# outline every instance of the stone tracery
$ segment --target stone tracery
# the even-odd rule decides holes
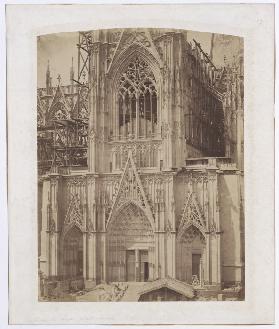
[[[77,195],[73,195],[72,199],[69,205],[66,217],[64,222],[64,226],[63,231],[65,234],[69,228],[73,226],[77,226],[78,228],[82,230],[83,226],[82,216],[80,208],[80,203],[78,198]]]
[[[220,254],[214,244],[223,237],[211,226],[207,227],[196,196],[189,193],[176,236],[177,223],[175,221],[176,211],[181,208],[180,191],[186,187],[198,195],[205,215],[210,217],[217,207],[214,197],[209,199],[207,193],[214,195],[216,187],[216,178],[209,174],[203,162],[208,160],[187,159],[202,156],[198,149],[189,146],[196,135],[199,148],[202,134],[206,140],[208,134],[199,123],[209,120],[208,114],[191,106],[204,96],[199,94],[188,66],[188,54],[182,52],[186,49],[179,49],[180,34],[167,35],[161,30],[149,41],[149,34],[129,31],[103,32],[102,37],[106,35],[105,41],[98,41],[100,36],[96,33],[90,43],[90,58],[92,65],[91,105],[80,108],[80,117],[91,115],[88,138],[90,142],[88,149],[91,153],[88,159],[88,168],[77,168],[87,175],[81,178],[79,170],[59,168],[65,175],[53,193],[47,227],[52,243],[62,227],[62,239],[78,227],[82,233],[84,245],[84,258],[88,257],[83,272],[84,280],[90,279],[94,282],[118,279],[122,281],[125,261],[124,251],[139,247],[129,247],[130,241],[145,245],[145,251],[151,252],[150,267],[155,267],[153,279],[170,275],[191,283],[191,253],[202,254],[205,240],[210,246],[210,259],[204,258],[207,282],[220,283],[220,277],[210,263],[212,258],[215,263]],[[52,114],[61,119],[68,102],[72,105],[69,91],[58,96],[52,104]],[[184,155],[179,154],[185,137],[188,143],[185,154],[186,167],[192,164],[201,169],[192,175],[187,169],[176,178],[177,172],[176,168],[184,167]],[[60,133],[60,127],[56,129],[55,142],[56,146],[63,146],[67,138],[66,134]],[[65,209],[63,203],[57,207],[55,199],[60,200],[60,190],[66,203],[70,204],[65,221]],[[39,126],[43,124],[46,115],[38,101]],[[162,65],[154,54],[154,43],[161,55]],[[73,194],[78,194],[77,199],[69,203],[69,197]],[[53,265],[53,269],[47,269],[50,275],[54,275],[56,270]],[[182,62],[178,65],[180,55],[184,56]],[[128,153],[135,164],[132,167]],[[61,104],[62,112],[56,111]],[[217,208],[215,220],[218,225]],[[154,242],[152,229],[156,232]],[[104,251],[108,246],[109,256]],[[194,117],[194,113],[199,115],[198,120]],[[51,254],[50,263],[55,258]],[[172,51],[176,58],[171,58]],[[203,97],[211,98],[211,94]],[[153,108],[152,99],[156,104]],[[199,83],[202,79],[196,77]]]
[[[157,91],[155,78],[151,69],[147,63],[138,56],[135,56],[130,62],[125,72],[122,73],[118,83],[118,89],[119,137],[120,139],[131,138],[149,138],[156,134],[157,124]]]
[[[193,191],[192,193],[190,193],[185,204],[179,226],[178,233],[178,237],[181,238],[186,230],[191,226],[193,226],[197,228],[203,235],[206,227],[205,222],[205,221],[202,215],[195,195]]]
[[[125,205],[114,217],[108,227],[108,262],[109,267],[108,271],[111,281],[127,281],[126,274],[127,261],[126,254],[128,250],[138,244],[150,251],[151,251],[154,244],[154,235],[150,223],[142,209],[132,202]]]

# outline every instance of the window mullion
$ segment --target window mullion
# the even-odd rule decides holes
[[[127,111],[126,106],[126,94],[123,101],[123,136],[125,139],[126,135],[126,109]]]
[[[133,134],[132,127],[132,95],[129,95],[129,100],[128,104],[129,108],[129,118],[130,116],[129,125],[129,135],[132,135]]]
[[[153,111],[152,102],[153,102],[152,95],[153,97],[152,92],[150,92],[150,113],[151,129],[151,138],[153,135]]]
[[[140,93],[136,92],[136,138],[138,138],[139,134],[139,94]]]
[[[146,138],[147,123],[146,120],[146,94],[143,95],[143,99],[144,115],[144,138]]]

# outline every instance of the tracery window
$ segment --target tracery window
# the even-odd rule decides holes
[[[118,91],[118,107],[119,129],[119,133],[120,139],[131,138],[151,138],[156,134],[157,124],[157,95],[156,82],[152,71],[146,62],[137,57],[128,65],[127,70],[122,75],[119,82]]]

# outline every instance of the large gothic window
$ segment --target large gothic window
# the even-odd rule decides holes
[[[118,91],[118,102],[119,124],[119,134],[121,139],[130,138],[151,138],[156,134],[157,124],[157,97],[156,82],[153,74],[148,64],[137,56],[128,66],[127,70],[122,75],[119,82]]]

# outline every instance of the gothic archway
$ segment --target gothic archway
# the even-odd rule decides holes
[[[189,193],[183,210],[181,219],[178,230],[177,241],[177,250],[176,254],[177,260],[177,275],[179,280],[184,281],[190,284],[199,285],[203,282],[204,264],[206,241],[205,235],[206,227],[205,219],[195,193]]]
[[[201,231],[194,225],[189,225],[185,230],[179,237],[177,243],[177,249],[178,271],[178,278],[182,281],[195,285],[199,285],[203,282],[204,272],[204,261],[206,242],[205,237]]]
[[[147,281],[153,278],[154,256],[154,234],[150,223],[144,211],[134,203],[131,202],[122,207],[115,215],[109,225],[107,231],[107,268],[108,280],[120,282],[127,281]]]
[[[80,229],[75,225],[70,229],[68,230],[64,237],[63,242],[63,269],[64,277],[69,278],[77,278],[83,276],[83,235]]]

